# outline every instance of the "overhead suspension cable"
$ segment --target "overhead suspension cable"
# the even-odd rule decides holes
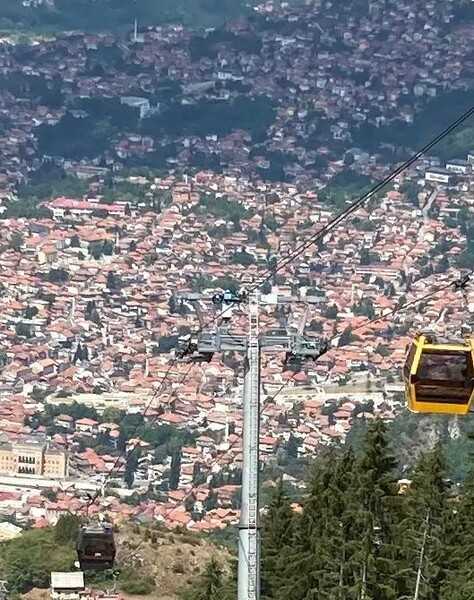
[[[248,291],[249,294],[262,286],[276,274],[282,270],[318,241],[338,227],[343,221],[362,207],[373,197],[428,152],[467,120],[474,115],[474,104],[437,135],[404,162],[393,170],[381,181],[373,185],[371,189],[361,195],[347,208],[332,219],[324,226],[314,234],[309,237],[286,256],[280,259],[273,269],[267,269],[263,274],[259,276],[259,280],[252,283]],[[229,306],[199,328],[193,335],[197,335],[214,323],[229,311],[233,307]]]
[[[431,292],[425,294],[411,301],[404,303],[385,313],[367,321],[350,330],[352,334],[360,330],[365,329],[376,323],[386,320],[401,312],[403,312],[415,306],[436,296],[447,289],[452,288],[456,291],[460,291],[465,292],[467,284],[474,275],[474,268],[461,278],[453,280]],[[284,390],[295,378],[298,373],[297,371],[293,376],[283,383],[276,393],[271,398],[273,400],[281,394]],[[330,351],[331,343],[341,338],[341,334],[336,334],[326,341],[326,348]],[[349,342],[335,346],[338,350],[352,344]]]
[[[120,453],[116,459],[112,467],[105,477],[101,487],[104,488],[106,484],[117,471],[122,458],[128,460],[133,453],[137,450],[140,445],[140,440],[137,440],[133,446],[127,451],[125,445],[125,451]],[[172,369],[176,365],[176,360],[171,360],[169,365],[156,391],[152,395],[143,412],[143,418],[147,415],[153,404],[153,403],[162,391]],[[100,495],[100,488],[90,499],[86,506],[87,510],[95,503]],[[193,364],[190,364],[183,377],[180,383],[181,385],[189,374]],[[141,424],[137,423],[132,432],[131,436],[134,438],[140,428]],[[156,421],[159,415],[150,420],[151,425]]]
[[[278,261],[273,269],[267,269],[263,274],[259,276],[259,280],[251,284],[247,293],[251,293],[263,285],[300,256],[309,248],[339,226],[343,221],[361,208],[373,197],[428,152],[467,120],[474,115],[474,106],[471,107],[450,123],[446,128],[433,138],[419,150],[413,154],[404,162],[393,170],[381,181],[373,185],[371,189],[361,195],[346,209],[333,218],[323,227],[303,242],[289,254]],[[204,329],[218,320],[230,310],[231,305],[207,322],[196,331],[194,335],[201,333]]]
[[[353,333],[359,330],[364,329],[378,322],[385,320],[399,313],[407,310],[414,306],[432,298],[436,296],[441,292],[453,287],[454,291],[460,291],[464,294],[466,291],[466,287],[470,280],[474,275],[474,269],[465,274],[459,279],[453,280],[442,286],[440,286],[435,290],[408,302],[406,302],[392,310],[370,320],[358,326],[351,330]],[[297,372],[281,385],[275,394],[271,395],[270,399],[273,401],[284,392],[284,391],[295,379]],[[132,558],[137,555],[138,550],[143,546],[143,540],[141,540],[137,547],[133,551],[129,553],[126,558]],[[341,335],[335,335],[327,341],[328,348],[331,342],[338,339]],[[338,350],[351,344],[346,343],[337,346]],[[214,465],[218,463],[218,458],[211,464]],[[193,493],[189,492],[186,499]]]
[[[348,207],[317,232],[311,236],[287,256],[278,261],[274,269],[267,269],[257,282],[253,283],[248,291],[250,293],[256,290],[300,256],[310,247],[336,228],[348,217],[354,213],[398,176],[406,170],[474,114],[474,107],[473,105],[435,137],[381,181],[373,186],[369,191],[363,194]],[[169,377],[172,367],[178,362],[173,359],[161,381],[157,390],[153,395],[142,416],[146,416],[151,407],[153,402],[162,390]],[[112,477],[122,457],[128,458],[139,446],[139,441],[129,451],[119,455],[113,467],[107,476],[103,485]],[[228,306],[217,315],[208,321],[193,334],[198,335],[228,312],[233,306]],[[184,383],[192,367],[192,362],[179,383]],[[96,502],[100,494],[98,491],[91,500],[87,507]],[[154,423],[157,417],[149,422]],[[140,428],[136,426],[135,433]]]
[[[395,169],[381,181],[376,184],[368,191],[359,196],[350,206],[335,217],[327,224],[301,244],[287,256],[280,260],[277,264],[274,269],[269,269],[262,275],[262,279],[251,289],[254,290],[262,285],[300,256],[310,247],[340,225],[342,221],[354,213],[367,203],[369,200],[417,161],[474,114],[474,106],[472,106],[435,137],[403,163]]]

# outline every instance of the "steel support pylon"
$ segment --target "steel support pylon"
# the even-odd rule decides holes
[[[316,360],[327,351],[329,345],[307,338],[303,335],[305,324],[311,310],[307,307],[296,333],[269,333],[260,335],[259,326],[259,291],[248,294],[249,318],[249,335],[230,333],[228,324],[211,331],[200,331],[193,343],[189,343],[183,355],[189,354],[196,362],[209,362],[215,352],[228,351],[245,353],[245,366],[243,408],[243,450],[241,510],[239,529],[238,600],[260,600],[260,542],[259,519],[259,436],[260,414],[260,364],[261,352],[275,351],[287,353],[287,358],[311,358]],[[178,299],[196,303],[201,299],[201,294],[186,293],[177,296]],[[242,303],[242,297],[233,302]],[[200,315],[201,329],[204,320]],[[227,313],[228,307],[220,314]],[[195,306],[199,315],[199,306]]]
[[[260,351],[258,317],[258,295],[254,295],[249,301],[249,340],[245,365],[243,415],[243,454],[241,510],[239,531],[238,600],[259,600],[260,594],[260,574],[259,570],[260,560],[259,501],[259,437],[260,415]]]

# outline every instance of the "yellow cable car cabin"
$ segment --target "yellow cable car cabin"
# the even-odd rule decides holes
[[[417,413],[438,413],[463,415],[468,413],[474,397],[474,337],[462,343],[438,343],[434,340],[424,335],[419,335],[415,339],[410,348],[403,371],[408,409]]]

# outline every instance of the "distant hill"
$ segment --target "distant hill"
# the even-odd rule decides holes
[[[0,5],[0,29],[6,30],[17,29],[40,31],[45,32],[63,30],[100,31],[106,29],[110,31],[125,31],[132,28],[133,21],[136,16],[141,26],[155,25],[172,22],[196,26],[216,26],[227,20],[241,16],[249,11],[246,0],[158,0],[140,0],[136,3],[132,0],[54,0],[54,8],[49,5],[33,7],[23,6],[21,0],[1,0]]]

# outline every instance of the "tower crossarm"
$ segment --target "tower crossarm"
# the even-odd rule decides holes
[[[179,353],[185,358],[195,361],[210,361],[214,353],[229,351],[244,354],[245,367],[243,405],[243,445],[242,490],[239,533],[238,600],[260,600],[259,474],[260,390],[261,352],[286,352],[286,360],[301,362],[305,359],[317,359],[327,351],[328,344],[303,335],[304,327],[310,312],[309,305],[305,311],[296,334],[290,334],[286,328],[260,333],[259,322],[259,308],[260,298],[258,292],[238,295],[226,292],[213,299],[213,305],[227,305],[248,303],[249,330],[247,335],[230,332],[229,319],[222,319],[222,325],[214,325],[212,331],[207,331],[200,316],[201,330],[196,334],[186,336],[184,349]],[[195,306],[206,297],[193,292],[174,295],[176,300],[189,302]]]

